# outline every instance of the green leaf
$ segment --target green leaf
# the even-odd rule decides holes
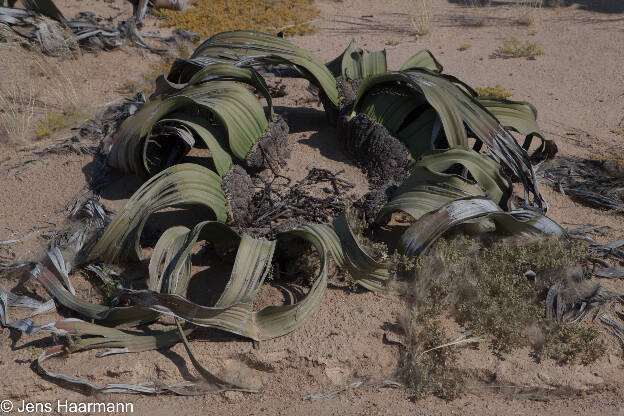
[[[150,279],[148,287],[151,290],[164,293],[174,293],[182,295],[186,292],[191,274],[191,251],[198,240],[206,241],[216,244],[232,244],[240,242],[240,236],[225,224],[213,221],[204,221],[195,225],[192,230],[182,226],[168,228],[159,239],[150,258],[149,269],[149,275]]]
[[[239,83],[228,81],[213,81],[197,85],[191,85],[171,95],[160,95],[142,106],[135,114],[124,121],[119,129],[118,136],[108,156],[108,164],[124,171],[147,176],[151,170],[146,159],[148,141],[153,127],[158,121],[174,112],[179,112],[185,109],[203,110],[212,113],[225,130],[230,152],[243,161],[255,143],[267,131],[268,123],[262,106],[253,93]],[[204,135],[203,139],[215,144],[203,130]],[[223,152],[219,152],[218,157],[222,157]],[[211,136],[217,131],[211,130]],[[222,161],[223,166],[228,162]]]
[[[67,21],[63,14],[53,2],[52,0],[22,0],[22,3],[26,9],[30,10],[48,17],[59,22],[64,23]]]
[[[423,155],[424,156],[413,165],[425,167],[435,172],[442,173],[458,163],[467,170],[478,184],[486,190],[488,196],[503,208],[506,208],[508,200],[512,192],[512,185],[510,180],[502,174],[500,165],[492,159],[471,149],[458,147],[450,149],[433,150]]]
[[[263,95],[267,102],[271,116],[273,113],[272,99],[264,78],[259,75],[252,67],[241,67],[228,63],[213,63],[202,68],[193,74],[187,82],[181,83],[172,82],[162,75],[156,79],[156,89],[152,97],[153,98],[162,94],[169,95],[173,95],[190,85],[199,85],[207,82],[220,81],[235,81],[247,84],[254,88]]]
[[[389,270],[389,265],[377,261],[369,255],[359,242],[352,230],[348,220],[347,216],[344,212],[332,222],[332,227],[336,235],[331,235],[327,242],[331,254],[338,267],[347,270],[353,279],[361,286],[371,291],[389,294],[397,294],[400,292],[388,284],[393,280],[393,276]]]
[[[530,147],[533,137],[538,137],[541,141],[540,145],[532,155],[532,157],[543,158],[549,158],[554,157],[558,150],[554,141],[546,139],[540,130],[537,124],[537,110],[533,105],[527,102],[514,101],[492,97],[477,97],[477,101],[493,114],[506,129],[515,131],[525,136],[525,140],[523,144],[523,148],[528,151]]]
[[[422,50],[417,53],[411,57],[404,63],[400,69],[401,71],[406,70],[422,68],[429,70],[433,72],[441,73],[443,71],[443,67],[435,58],[432,53],[428,50]]]
[[[139,188],[117,214],[88,256],[88,261],[100,260],[107,263],[114,263],[130,259],[142,259],[142,254],[139,242],[142,231],[151,214],[165,208],[186,205],[197,205],[209,207],[215,214],[218,222],[226,222],[228,217],[225,192],[221,188],[221,178],[209,169],[195,164],[182,164],[173,166],[153,177]]]
[[[219,134],[218,130],[212,125],[208,123],[202,118],[190,116],[186,114],[178,113],[171,113],[165,118],[160,120],[155,124],[164,123],[174,125],[181,125],[186,127],[193,131],[204,143],[210,152],[212,158],[217,172],[222,179],[232,166],[232,159],[228,152],[224,150],[221,143],[217,138]],[[143,159],[147,161],[147,146],[144,146],[143,153],[144,151]],[[152,175],[158,172],[153,173],[149,170],[149,166],[144,166],[150,175]]]
[[[297,47],[288,41],[278,37],[258,32],[241,30],[239,31],[223,32],[212,37],[201,44],[192,55],[191,60],[202,57],[217,61],[230,61],[247,65],[254,64],[287,64],[294,65],[302,73],[303,77],[321,89],[337,108],[339,101],[335,78],[324,64],[306,50]]]
[[[469,182],[461,176],[435,172],[425,166],[415,166],[411,174],[394,192],[389,202],[382,207],[375,220],[377,224],[386,223],[392,213],[400,211],[407,213],[415,219],[419,219],[427,213],[436,210],[454,200],[467,197],[485,195],[485,191],[480,186]]]
[[[495,202],[483,197],[469,197],[452,201],[435,211],[425,214],[416,222],[407,229],[401,238],[400,245],[402,252],[411,257],[418,256],[425,250],[438,238],[454,226],[477,219],[488,218],[496,223],[498,232],[506,233],[517,236],[551,235],[557,237],[566,237],[566,232],[561,227],[549,218],[529,210],[521,210],[508,213],[501,211]]]
[[[525,136],[537,136],[545,140],[539,129],[537,122],[537,111],[533,105],[527,102],[515,101],[492,97],[477,97],[476,99],[491,113],[496,117],[496,118],[506,129],[515,131]]]
[[[407,145],[413,158],[417,159],[425,152],[434,148],[435,141],[437,137],[436,121],[438,120],[438,115],[431,107],[422,113],[398,132],[397,137]]]
[[[372,119],[386,127],[392,134],[396,135],[408,116],[419,107],[426,103],[423,95],[404,87],[392,85],[386,87],[371,89],[362,99],[358,104],[358,112],[368,115]]]
[[[31,272],[34,276],[48,292],[53,297],[64,306],[71,310],[81,314],[87,318],[105,322],[110,325],[126,324],[129,325],[137,325],[152,322],[158,318],[159,314],[139,306],[119,307],[112,308],[102,305],[91,303],[79,298],[68,291],[60,282],[52,272],[43,266],[40,266]]]
[[[343,53],[326,65],[335,77],[341,77],[348,81],[356,80],[366,78],[370,76],[384,73],[387,71],[386,54],[386,50],[371,52],[355,47],[355,41],[352,39],[347,48]]]
[[[546,209],[547,205],[539,193],[536,177],[528,155],[525,150],[520,147],[513,137],[496,119],[493,115],[489,112],[451,78],[439,75],[426,70],[413,69],[402,72],[391,72],[365,79],[360,87],[354,106],[354,113],[360,112],[361,107],[369,93],[383,87],[397,86],[412,88],[415,92],[423,94],[426,100],[437,113],[440,118],[449,147],[468,147],[468,131],[487,146],[492,153],[522,181],[525,192],[525,205],[531,206],[530,193],[534,195],[532,205],[540,209]],[[419,134],[414,140],[422,140],[423,134]],[[409,139],[404,135],[403,140],[409,143]]]
[[[296,304],[280,306],[271,306],[254,313],[251,301],[270,269],[270,263],[275,243],[258,240],[243,235],[229,283],[217,304],[211,308],[196,304],[177,294],[167,294],[144,290],[137,291],[129,290],[122,292],[122,297],[152,310],[180,318],[199,326],[214,327],[256,340],[269,339],[283,335],[297,328],[318,308],[327,284],[328,262],[322,236],[323,226],[306,226],[286,233],[280,234],[279,238],[300,237],[310,242],[317,250],[321,259],[321,271],[306,297]],[[191,245],[192,238],[186,240],[176,261],[182,264],[186,251]]]

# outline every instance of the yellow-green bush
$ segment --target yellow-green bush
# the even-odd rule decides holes
[[[191,7],[184,11],[161,10],[157,12],[166,19],[164,24],[197,33],[202,37],[207,37],[225,31],[246,29],[275,33],[282,31],[290,35],[307,33],[313,30],[312,20],[319,15],[319,10],[307,0],[193,0]]]
[[[513,37],[509,40],[504,42],[502,46],[499,46],[496,52],[497,56],[505,58],[524,57],[533,59],[537,56],[543,55],[544,51],[538,46],[536,42],[526,41],[523,43]]]
[[[494,85],[496,86],[487,86],[483,88],[475,88],[475,90],[479,96],[490,97],[502,98],[504,99],[512,97],[514,94],[499,84]]]
[[[41,138],[50,136],[55,133],[64,129],[75,125],[84,120],[84,116],[79,112],[74,110],[70,110],[65,112],[57,113],[54,111],[49,111],[43,119],[39,120],[35,123],[35,132],[37,136]]]

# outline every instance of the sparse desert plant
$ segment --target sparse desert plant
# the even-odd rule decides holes
[[[0,65],[3,75],[0,85],[0,137],[5,137],[1,140],[13,143],[22,143],[30,136],[35,113],[35,108],[37,97],[37,90],[32,79],[23,77],[26,62],[22,56],[15,56],[22,52],[16,44],[5,43],[0,45]]]
[[[180,44],[176,49],[171,51],[171,56],[166,55],[164,56],[156,62],[149,64],[148,70],[140,76],[139,80],[125,79],[117,90],[121,93],[128,96],[132,96],[141,91],[145,92],[147,94],[151,94],[154,90],[156,86],[156,79],[160,76],[168,73],[174,60],[173,56],[182,59],[186,59],[190,57],[190,49],[184,44]]]
[[[38,120],[35,124],[35,132],[37,137],[41,138],[50,136],[57,132],[76,125],[85,120],[85,117],[77,110],[69,110],[65,112],[58,113],[52,110],[50,110],[43,119]]]
[[[556,327],[550,331],[546,337],[546,341],[544,345],[544,355],[556,361],[561,364],[570,364],[579,363],[585,365],[595,362],[599,358],[604,355],[606,348],[606,343],[595,328],[570,325],[562,325]]]
[[[465,391],[463,372],[457,368],[457,353],[456,346],[447,336],[444,329],[439,321],[428,318],[414,311],[410,310],[400,318],[400,324],[406,336],[408,344],[400,371],[402,377],[414,393],[414,398],[418,400],[430,395],[434,395],[446,400],[452,400],[462,395]]]
[[[520,25],[528,26],[532,26],[535,22],[538,17],[540,12],[543,5],[543,0],[523,0],[517,3],[516,2],[516,7],[518,16],[517,21]]]
[[[401,40],[395,39],[387,39],[389,40],[385,41],[385,45],[390,46],[397,46],[401,44],[402,42]]]
[[[528,40],[523,43],[514,37],[507,41],[506,41],[496,49],[495,55],[504,58],[516,58],[523,57],[533,59],[537,56],[543,55],[544,51],[538,46],[536,42],[528,41]]]
[[[46,56],[34,49],[28,50],[18,43],[1,43],[0,48],[0,68],[4,75],[0,83],[0,135],[3,141],[11,143],[23,143],[36,135],[35,128],[41,133],[50,133],[48,120],[52,114],[68,114],[70,119],[79,113],[85,116],[88,112],[87,94],[88,84],[79,87],[77,71],[70,58],[54,58]],[[55,117],[62,123],[53,123],[52,127],[57,128],[66,121],[64,117]],[[41,120],[36,125],[36,120]]]
[[[514,94],[499,84],[495,84],[497,85],[482,87],[484,88],[476,87],[475,90],[479,96],[486,97],[492,97],[506,99],[512,97]]]
[[[485,7],[490,6],[491,2],[490,0],[465,0],[466,6],[471,9],[472,12],[467,23],[471,26],[479,27],[484,26],[487,20],[487,16],[484,10]]]
[[[413,0],[413,11],[410,18],[412,27],[416,35],[422,36],[429,33],[431,28],[432,8],[431,0]]]
[[[408,302],[429,319],[434,319],[445,310],[450,310],[459,322],[479,335],[488,337],[492,350],[500,354],[508,353],[519,347],[530,345],[532,341],[526,334],[537,326],[546,329],[544,306],[548,288],[560,280],[565,280],[569,269],[585,261],[589,256],[589,250],[584,244],[552,239],[528,241],[524,240],[499,241],[490,245],[484,245],[477,240],[464,237],[448,240],[441,239],[432,248],[428,255],[424,256],[414,279],[414,287],[409,291]],[[527,277],[528,270],[536,274],[534,278]],[[556,342],[555,338],[550,337],[546,342]]]
[[[466,50],[470,49],[471,45],[466,43],[463,43],[465,44],[460,45],[458,49],[458,51],[466,51]]]

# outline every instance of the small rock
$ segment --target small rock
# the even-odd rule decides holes
[[[223,393],[223,395],[229,403],[237,403],[241,402],[244,398],[244,394],[242,392],[234,391],[227,391]]]
[[[340,367],[333,367],[325,369],[325,373],[332,383],[334,385],[345,385],[347,381],[348,375],[348,371]]]
[[[553,383],[552,377],[549,376],[546,372],[542,371],[537,373],[538,377],[538,378],[548,385],[552,385]]]
[[[530,270],[529,270],[524,273],[524,275],[528,278],[534,278],[536,277],[536,273],[534,271]]]

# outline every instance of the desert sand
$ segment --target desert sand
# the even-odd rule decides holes
[[[547,359],[537,363],[524,348],[502,359],[493,355],[485,345],[461,350],[459,366],[474,370],[484,381],[543,388],[568,388],[581,392],[537,402],[526,395],[502,393],[479,387],[451,403],[432,397],[414,403],[407,388],[384,387],[382,381],[395,378],[401,345],[386,341],[396,330],[397,317],[406,307],[401,299],[367,292],[354,293],[337,284],[329,287],[319,311],[295,332],[281,338],[261,342],[257,349],[245,339],[211,330],[196,331],[192,344],[196,356],[209,369],[240,373],[264,386],[262,395],[234,392],[194,397],[122,395],[88,397],[45,380],[32,370],[33,353],[47,345],[40,336],[16,337],[7,328],[0,331],[0,400],[51,402],[55,400],[133,402],[136,415],[202,414],[431,415],[558,415],[581,414],[621,415],[624,398],[624,361],[620,342],[608,335],[608,354],[592,365],[561,366]],[[514,93],[513,99],[530,101],[538,108],[540,128],[558,144],[559,156],[584,157],[621,151],[624,147],[624,137],[613,132],[624,128],[624,2],[579,0],[567,7],[539,9],[531,26],[518,25],[519,8],[503,3],[483,9],[466,8],[461,1],[434,0],[429,34],[416,37],[410,21],[412,2],[405,0],[322,0],[316,2],[321,11],[316,33],[290,39],[327,62],[342,52],[352,37],[359,46],[370,50],[387,49],[389,68],[395,68],[420,49],[429,49],[443,65],[445,71],[476,87],[500,84]],[[27,164],[28,170],[16,166],[34,158],[34,152],[72,135],[71,131],[24,146],[3,148],[0,164],[0,240],[22,237],[37,227],[23,242],[11,245],[14,261],[37,259],[46,243],[45,234],[63,226],[66,215],[64,206],[84,185],[93,163],[90,155],[53,155]],[[278,112],[286,112],[292,129],[289,137],[292,153],[284,174],[298,181],[312,166],[344,171],[343,177],[358,185],[353,191],[357,196],[367,191],[362,172],[350,165],[340,149],[331,146],[336,139],[336,130],[327,125],[321,106],[306,89],[306,81],[286,80],[288,95],[275,101]],[[96,352],[79,353],[50,364],[51,369],[82,377],[96,383],[153,381],[168,384],[197,377],[181,343],[168,350],[96,358]],[[76,82],[87,85],[94,113],[123,98],[117,91],[125,79],[137,79],[157,58],[147,52],[126,45],[120,50],[95,54],[84,53],[77,60]],[[592,236],[602,243],[624,237],[624,216],[584,206],[544,185],[540,189],[551,207],[548,215],[566,228],[594,225],[610,227],[605,235]],[[58,0],[57,5],[69,15],[89,9],[104,17],[117,16],[120,11],[131,14],[131,4],[116,0],[110,2]],[[545,53],[533,60],[493,58],[494,50],[511,37],[537,42]],[[104,206],[117,211],[141,182],[130,177],[115,185],[116,192],[105,195]],[[307,395],[341,389],[359,380],[365,383],[325,399],[306,399]],[[74,275],[78,294],[96,300],[88,280]],[[262,296],[280,299],[278,291],[268,286]],[[155,19],[149,16],[146,29],[160,30]],[[449,321],[450,335],[458,335],[462,329]],[[51,321],[55,316],[45,315],[38,323]],[[485,16],[482,26],[473,26],[473,22]],[[612,287],[621,288],[619,282],[605,282]],[[463,43],[471,46],[465,51],[458,50]],[[12,290],[11,281],[1,283]]]

